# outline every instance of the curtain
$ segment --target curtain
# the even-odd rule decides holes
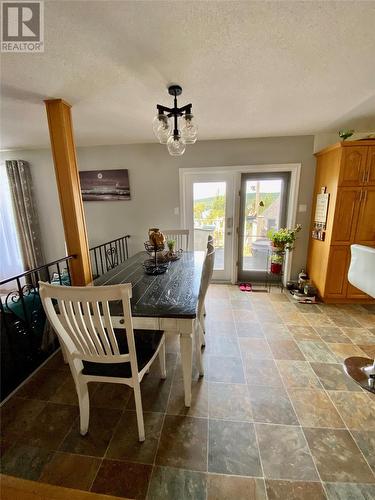
[[[36,206],[33,194],[31,173],[28,162],[20,160],[7,160],[6,165],[15,216],[24,264],[25,269],[31,269],[45,264],[41,245],[40,230]]]
[[[0,281],[24,272],[24,265],[17,228],[8,178],[5,163],[0,166],[0,257]],[[10,284],[14,286],[15,283]]]

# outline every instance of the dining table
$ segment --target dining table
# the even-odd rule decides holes
[[[150,258],[148,252],[139,252],[117,266],[95,279],[92,284],[96,286],[101,286],[125,283],[132,283],[131,309],[134,329],[157,330],[162,330],[175,333],[180,339],[180,348],[184,387],[184,399],[186,408],[191,406],[192,367],[193,363],[194,330],[203,263],[205,255],[203,251],[185,251],[178,260],[171,261],[166,272],[162,274],[154,275],[147,274],[143,265],[145,261]],[[112,302],[109,307],[114,328],[124,328],[124,322],[121,302]]]

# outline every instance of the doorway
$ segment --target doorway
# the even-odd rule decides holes
[[[267,235],[270,230],[277,230],[287,225],[287,218],[288,198],[290,179],[290,172],[270,172],[266,173],[245,173],[241,175],[240,204],[240,216],[238,236],[238,282],[254,282],[265,281],[270,251],[270,241]]]
[[[217,254],[213,279],[230,283],[263,280],[266,268],[264,254],[265,246],[270,246],[266,235],[269,228],[291,227],[295,226],[301,164],[272,164],[264,165],[191,168],[180,168],[181,227],[190,229],[189,250],[205,250],[209,233],[214,236]],[[262,220],[257,220],[256,215],[262,216],[261,210],[256,211],[257,183],[254,191],[254,183],[259,182],[258,195],[258,205],[263,202],[263,219],[268,219],[261,229]],[[285,264],[284,281],[290,279],[291,259],[288,255]],[[257,230],[250,228],[251,217],[255,217]],[[249,193],[248,200],[253,199],[253,207],[246,203],[246,189]],[[254,265],[254,255],[259,265]],[[250,239],[245,242],[247,233]],[[280,208],[275,212],[276,205]],[[259,239],[266,240],[263,244]],[[268,207],[274,202],[273,207]]]

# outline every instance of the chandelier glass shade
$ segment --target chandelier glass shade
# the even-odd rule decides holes
[[[171,109],[161,105],[157,105],[157,114],[153,121],[153,130],[156,137],[161,144],[166,144],[168,151],[171,156],[180,156],[185,152],[186,144],[193,144],[197,141],[198,130],[191,112],[192,108],[192,103],[179,108],[177,105],[177,96],[181,95],[183,89],[178,85],[173,85],[168,88],[168,93],[174,97],[174,105]]]

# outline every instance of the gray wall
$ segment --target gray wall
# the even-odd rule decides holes
[[[130,186],[132,199],[130,201],[84,202],[90,246],[98,244],[127,233],[131,234],[131,253],[141,249],[149,227],[179,227],[180,216],[174,215],[174,208],[179,206],[179,168],[262,164],[277,163],[302,163],[299,197],[298,204],[307,204],[307,212],[297,213],[297,222],[303,225],[293,258],[292,274],[296,275],[305,264],[307,250],[311,203],[315,171],[315,160],[313,156],[313,135],[293,137],[208,141],[202,141],[190,146],[182,157],[169,157],[165,146],[157,144],[146,144],[88,147],[78,148],[78,161],[80,170],[125,168],[129,168]],[[59,258],[64,252],[63,232],[51,156],[49,150],[1,152],[2,159],[23,158],[31,163],[41,221],[42,231],[47,259]]]

